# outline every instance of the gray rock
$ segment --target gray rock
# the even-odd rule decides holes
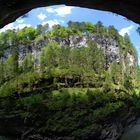
[[[76,35],[72,35],[68,37],[67,38],[54,36],[49,38],[45,38],[44,40],[40,40],[39,42],[35,43],[31,43],[30,45],[26,46],[23,44],[19,44],[18,49],[19,47],[19,64],[21,64],[23,60],[27,53],[31,53],[32,54],[34,58],[36,63],[35,65],[39,65],[40,61],[41,49],[45,47],[46,47],[49,42],[56,42],[61,46],[75,47],[79,47],[79,48],[83,46],[88,47],[88,43],[91,39],[92,40],[97,44],[97,47],[102,49],[103,51],[106,63],[106,67],[109,67],[112,62],[115,61],[119,63],[122,59],[124,61],[124,57],[123,52],[119,46],[119,44],[116,38],[115,37],[96,35],[92,34],[88,36],[86,35],[80,36]],[[128,51],[127,56],[127,57],[129,64],[129,66],[133,67],[135,64],[135,60],[134,56],[130,53]],[[0,61],[1,62],[2,60],[6,60],[11,53],[12,50],[10,48],[6,48],[8,49],[5,49],[2,57]],[[124,62],[124,67],[125,67],[125,63]]]

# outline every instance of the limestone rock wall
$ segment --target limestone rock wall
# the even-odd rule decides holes
[[[33,56],[37,64],[37,66],[40,61],[40,57],[42,48],[46,47],[49,42],[57,42],[60,46],[75,47],[81,47],[83,46],[88,47],[88,42],[92,40],[97,44],[97,47],[102,49],[105,59],[106,65],[108,68],[110,64],[114,61],[115,61],[119,63],[124,57],[122,51],[116,38],[114,37],[105,36],[90,34],[92,35],[86,36],[87,35],[80,36],[76,35],[70,36],[66,38],[58,37],[57,36],[46,38],[45,39],[40,41],[37,43],[31,43],[31,44],[27,46],[19,44],[21,45],[18,46],[19,52],[19,63],[21,63],[27,53],[32,53]],[[134,56],[130,53],[128,51],[127,56],[127,57],[129,64],[129,66],[134,66],[135,64],[135,60]],[[11,53],[11,49],[10,48],[6,48],[8,49],[4,50],[3,57],[2,59],[7,59],[8,55],[12,54]]]

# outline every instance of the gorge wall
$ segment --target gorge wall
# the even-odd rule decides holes
[[[84,46],[88,48],[88,44],[90,41],[94,41],[99,49],[100,47],[103,52],[105,60],[106,65],[107,69],[113,61],[116,61],[118,63],[122,61],[126,61],[123,59],[128,59],[129,66],[132,67],[136,65],[137,63],[135,58],[133,54],[128,50],[126,56],[124,56],[124,51],[120,46],[118,40],[114,37],[108,36],[108,37],[100,35],[96,35],[92,34],[90,35],[82,35],[84,36],[75,35],[63,38],[61,37],[56,36],[45,38],[44,40],[40,40],[40,41],[36,43],[32,43],[28,46],[23,45],[23,44],[18,46],[19,64],[23,61],[24,57],[29,53],[31,53],[34,58],[36,63],[39,63],[35,65],[39,65],[41,53],[42,48],[46,47],[50,42],[57,42],[59,46],[75,47],[79,48]],[[12,48],[8,47],[10,48],[5,49],[1,58],[1,60],[6,60],[8,57],[12,52]]]

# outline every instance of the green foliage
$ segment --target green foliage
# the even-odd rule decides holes
[[[81,32],[78,30],[71,30],[71,29],[64,26],[56,25],[53,26],[51,31],[47,33],[46,34],[47,37],[51,37],[55,36],[60,37],[68,37],[68,36],[76,34],[77,35],[81,35]]]
[[[39,105],[40,103],[43,104],[43,98],[39,95],[31,95],[30,97],[26,97],[18,100],[16,104],[16,107],[20,109],[24,109],[24,110],[28,111],[34,108],[34,107]]]
[[[86,139],[93,138],[99,133],[100,133],[102,127],[103,127],[101,122],[110,119],[110,118],[113,114],[117,114],[120,109],[124,106],[123,102],[117,100],[116,94],[104,93],[99,90],[88,90],[78,89],[73,90],[73,88],[69,90],[65,89],[58,91],[54,91],[45,95],[34,95],[20,99],[16,102],[16,108],[22,111],[26,112],[25,114],[21,113],[21,117],[24,117],[24,121],[27,123],[31,123],[31,122],[39,128],[39,132],[43,133],[44,135],[47,131],[48,136],[54,135],[57,136],[62,136],[66,135],[71,136],[77,139],[83,139],[83,135],[85,140]],[[42,122],[36,120],[43,120],[43,124]]]
[[[109,26],[108,29],[108,35],[112,37],[116,37],[118,40],[119,34],[117,30],[116,30],[114,26]]]
[[[100,136],[101,131],[104,127],[106,122],[111,121],[113,116],[120,114],[123,109],[127,107],[128,108],[134,107],[138,110],[140,108],[139,95],[140,72],[137,66],[129,68],[129,65],[127,57],[128,53],[132,54],[136,58],[135,54],[136,54],[128,35],[121,37],[113,26],[106,27],[99,21],[94,25],[88,22],[76,22],[68,21],[68,27],[58,25],[54,25],[51,29],[48,30],[48,25],[38,25],[35,29],[31,27],[26,27],[20,30],[9,30],[3,33],[0,33],[0,55],[1,59],[0,68],[0,108],[3,116],[8,115],[10,117],[16,114],[24,123],[24,125],[31,126],[39,133],[49,137],[66,136],[74,137],[75,139],[84,140],[95,139]],[[106,61],[102,49],[98,48],[97,43],[89,40],[87,46],[78,47],[76,46],[59,46],[57,42],[51,42],[47,43],[46,47],[42,46],[47,42],[43,41],[47,38],[52,38],[68,40],[70,36],[88,36],[92,34],[99,37],[110,37],[118,40],[120,50],[124,56],[123,60],[118,63],[115,61],[111,63],[108,68],[105,63]],[[27,53],[22,61],[18,61],[19,52],[23,49],[23,51],[34,46],[36,50],[42,47],[40,59],[38,59],[39,66],[36,64],[36,60],[32,54],[33,53]],[[6,48],[9,50],[10,54],[7,59],[2,55]]]
[[[89,62],[92,67],[98,74],[103,72],[104,70],[104,66],[105,62],[103,52],[101,49],[97,48],[97,46],[95,42],[90,41],[89,44],[89,53],[87,57],[88,57],[89,61]]]
[[[123,81],[122,76],[123,78],[120,64],[114,61],[111,65],[110,68],[111,72],[110,72],[112,76],[113,83],[118,85],[122,84]]]
[[[34,59],[32,55],[33,54],[28,53],[24,58],[22,64],[22,71],[25,72],[33,71],[34,69]]]
[[[133,55],[137,61],[136,50],[134,48],[132,43],[131,42],[129,35],[126,33],[123,39],[123,42],[126,47],[126,51],[132,54],[133,54]]]
[[[94,25],[89,22],[74,22],[70,21],[68,22],[68,26],[71,30],[75,31],[79,31],[84,34],[87,33],[85,34],[89,34],[95,32],[95,25]]]
[[[33,91],[33,85],[37,84],[40,79],[40,75],[37,73],[30,72],[26,73],[24,75],[24,73],[19,76],[16,77],[16,78],[4,83],[4,84],[1,85],[0,90],[0,97],[15,96],[17,96],[21,94],[27,93]]]
[[[41,36],[45,35],[46,31],[48,30],[49,26],[50,25],[47,24],[43,25],[37,25],[35,33],[35,37],[36,36],[40,35]]]
[[[104,27],[102,22],[100,21],[98,21],[95,25],[97,35],[98,34],[102,34],[102,35],[106,34],[106,28]]]
[[[60,48],[56,42],[51,42],[49,43],[48,43],[47,47],[43,48],[41,56],[41,64],[43,70],[44,68],[43,67],[47,66],[50,67],[54,67],[58,65],[58,58],[57,60],[58,56],[57,58],[59,52],[59,48]]]
[[[21,43],[25,44],[23,43],[28,43],[32,41],[35,37],[35,29],[31,27],[27,27],[23,28],[23,29],[18,31],[17,34],[18,38],[20,42]]]
[[[9,79],[13,78],[14,74],[14,57],[13,59],[12,55],[9,55],[7,60],[5,62],[4,60],[3,66],[4,64],[3,68],[4,66],[4,75],[3,73],[5,80],[9,80]]]
[[[106,107],[100,108],[94,111],[94,114],[95,118],[99,120],[99,121],[104,119],[110,115],[111,114],[118,111],[120,108],[124,106],[124,103],[122,102],[118,102],[114,103],[110,103],[105,106]]]
[[[39,42],[44,40],[44,36],[38,35],[35,40],[36,44],[39,43]]]

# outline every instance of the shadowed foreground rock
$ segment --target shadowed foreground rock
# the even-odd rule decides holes
[[[78,1],[72,0],[63,1],[57,0],[52,1],[50,0],[27,0],[29,1],[21,0],[0,0],[0,10],[1,8],[0,17],[0,28],[13,21],[20,16],[30,11],[31,9],[39,7],[48,6],[52,5],[65,4],[71,6],[77,6],[89,8],[94,9],[109,11],[122,15],[131,20],[132,20],[137,23],[140,23],[140,1],[138,0],[85,0],[87,1],[79,0]]]

